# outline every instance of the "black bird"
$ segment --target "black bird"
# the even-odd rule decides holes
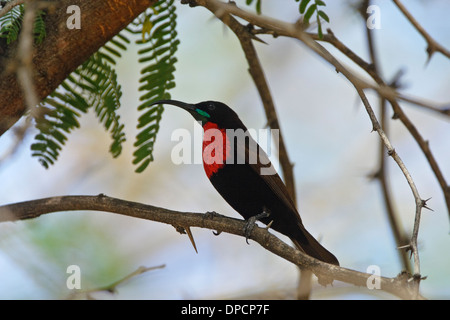
[[[167,104],[179,107],[189,112],[196,120],[200,122],[204,130],[203,145],[203,162],[205,171],[212,184],[222,197],[240,214],[247,220],[256,216],[262,216],[259,220],[266,224],[271,223],[271,228],[289,237],[298,249],[319,260],[336,265],[340,264],[334,255],[327,250],[306,230],[285,185],[275,170],[271,171],[271,164],[266,154],[248,134],[242,140],[242,134],[247,132],[247,128],[232,109],[223,103],[214,101],[207,101],[196,104],[190,104],[174,100],[161,100],[151,104]],[[269,217],[261,213],[269,213]]]

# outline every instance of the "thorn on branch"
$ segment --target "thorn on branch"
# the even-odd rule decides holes
[[[426,280],[427,278],[427,276],[422,276],[419,274],[414,274],[410,280],[413,281],[417,281]]]
[[[427,206],[427,202],[431,199],[431,197],[425,200],[421,200],[421,207],[429,210],[434,212],[434,210]]]
[[[402,83],[401,82],[400,80],[402,76],[406,73],[404,69],[399,69],[393,77],[391,81],[389,82],[388,86],[394,89],[401,89],[406,87],[406,85]]]
[[[367,175],[368,179],[372,181],[375,180],[380,180],[382,176],[381,173],[381,168],[372,173],[370,173]]]
[[[192,233],[189,227],[176,226],[174,225],[175,230],[181,234],[187,234],[191,243],[193,247],[197,254],[198,252],[194,238]]]
[[[189,227],[188,227],[186,228],[185,229],[185,230],[189,238],[192,245],[193,245],[194,249],[196,252],[197,254],[198,252],[194,238],[192,233]]]
[[[403,248],[406,252],[411,250],[411,244],[406,244],[408,245],[405,245],[397,247],[398,250],[403,250]]]
[[[423,277],[419,274],[414,274],[408,278],[407,283],[411,283],[414,285],[412,286],[418,287],[419,284],[421,280],[425,280],[427,277],[428,276],[423,276]]]
[[[431,59],[433,54],[435,53],[436,49],[430,45],[429,45],[426,50],[427,54],[427,59],[425,65],[428,65]]]
[[[267,45],[267,43],[256,36],[254,32],[254,28],[253,24],[249,23],[243,28],[248,32],[249,37],[254,40],[262,43]]]
[[[394,156],[396,152],[395,149],[391,149],[387,151],[388,156],[394,157],[392,156]]]

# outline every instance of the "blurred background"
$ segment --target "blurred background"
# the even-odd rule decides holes
[[[82,290],[92,289],[111,284],[142,266],[166,266],[132,278],[118,286],[116,294],[94,292],[93,297],[104,299],[169,299],[294,298],[299,274],[296,267],[266,251],[253,241],[248,246],[243,238],[225,234],[215,237],[210,230],[192,229],[198,249],[196,254],[186,235],[179,235],[172,226],[101,212],[66,212],[46,215],[34,220],[0,224],[0,299],[65,299],[72,294],[66,285],[68,265],[80,266]],[[282,131],[294,169],[299,210],[306,228],[338,257],[342,266],[365,272],[370,265],[378,265],[383,276],[395,277],[402,269],[386,214],[378,182],[368,178],[377,168],[379,139],[352,85],[332,67],[300,43],[292,39],[260,36],[268,45],[255,42],[277,109]],[[124,92],[120,114],[126,125],[127,141],[120,157],[114,160],[109,153],[110,138],[92,112],[81,118],[81,128],[72,133],[57,163],[46,171],[31,155],[30,148],[35,132],[31,129],[15,154],[0,163],[0,204],[4,204],[60,195],[106,195],[176,210],[198,212],[214,211],[234,217],[240,217],[216,192],[207,179],[201,164],[172,164],[170,151],[179,142],[171,141],[171,133],[179,127],[194,131],[194,121],[190,115],[176,108],[166,107],[156,143],[155,160],[143,173],[137,174],[131,162],[137,119],[139,66],[136,53],[129,49],[118,65],[120,83]],[[178,5],[178,32],[181,43],[177,55],[176,88],[171,91],[171,98],[195,103],[205,100],[219,100],[231,106],[249,128],[260,129],[266,125],[262,104],[248,72],[244,55],[234,34],[204,8]],[[407,86],[402,92],[440,105],[450,102],[450,60],[437,52],[427,64],[426,43],[390,0],[374,1],[381,9],[381,29],[374,30],[377,52],[383,77],[388,81],[401,69],[406,72],[400,81]],[[428,278],[421,283],[421,292],[426,298],[450,299],[450,254],[449,217],[438,183],[418,146],[400,122],[392,120],[390,124],[390,140],[409,170],[422,196],[434,211],[424,210],[420,227],[419,242],[422,275]],[[419,107],[401,103],[404,110],[429,144],[446,178],[450,180],[450,120]],[[364,59],[369,60],[365,32],[365,23],[352,7],[352,1],[328,1],[325,10],[331,20],[329,26],[339,39]],[[443,0],[423,1],[409,0],[404,3],[418,21],[443,47],[450,48],[448,15],[450,2]],[[414,199],[405,179],[393,160],[388,159],[388,167],[394,204],[403,228],[408,234],[412,231],[415,211]],[[314,284],[312,299],[363,299],[394,298],[387,294],[334,282],[333,287],[324,288]],[[294,1],[262,1],[263,14],[290,22],[298,18],[298,3]],[[0,154],[4,154],[14,142],[12,131],[0,137]],[[354,71],[359,69],[328,45],[324,45]],[[373,107],[378,111],[379,102],[373,94],[368,94]],[[243,0],[236,3],[252,11]]]

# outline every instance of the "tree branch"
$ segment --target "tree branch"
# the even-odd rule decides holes
[[[420,270],[420,263],[417,242],[420,223],[421,212],[422,208],[426,207],[426,201],[421,198],[413,180],[408,170],[390,142],[378,121],[372,108],[363,90],[355,86],[355,88],[359,95],[373,124],[373,130],[377,132],[387,150],[389,156],[391,156],[398,165],[405,177],[414,196],[416,207],[413,232],[410,243],[406,248],[410,249],[414,257],[414,278],[416,286],[416,291],[418,295],[419,283],[421,279]]]
[[[336,70],[347,78],[355,88],[365,107],[373,126],[373,131],[377,132],[388,152],[388,155],[392,157],[402,172],[405,177],[414,197],[416,207],[413,232],[408,248],[411,250],[414,256],[414,291],[418,294],[420,278],[420,264],[417,245],[417,240],[422,208],[426,207],[426,200],[422,200],[420,196],[417,188],[408,170],[399,156],[381,127],[373,110],[364,92],[365,89],[371,89],[376,91],[380,97],[389,100],[392,104],[395,112],[396,111],[397,99],[405,99],[397,91],[388,86],[378,77],[381,80],[375,85],[368,82],[349,70],[334,57],[331,53],[305,33],[299,25],[289,23],[263,16],[254,14],[239,8],[233,3],[225,3],[215,0],[189,0],[190,4],[198,5],[209,6],[222,14],[231,14],[241,18],[254,25],[267,30],[271,30],[273,35],[282,35],[298,39],[310,49],[331,64]],[[415,129],[411,122],[407,124],[410,125],[409,129]],[[398,111],[403,113],[399,106]],[[407,119],[405,114],[403,119]]]
[[[440,52],[447,57],[450,58],[450,51],[442,46],[431,37],[428,33],[412,15],[400,1],[401,0],[392,0],[398,8],[414,27],[423,37],[427,43],[428,62],[430,60],[432,55],[436,52]]]
[[[388,154],[395,160],[405,177],[410,187],[416,202],[416,207],[419,212],[424,205],[424,201],[420,197],[411,175],[398,155],[387,137],[383,131],[371,106],[365,95],[364,90],[369,88],[374,90],[382,97],[394,101],[401,98],[397,92],[383,82],[377,85],[373,85],[357,76],[338,61],[331,53],[318,43],[311,38],[311,37],[295,24],[288,23],[263,16],[259,16],[239,8],[234,4],[223,3],[216,0],[192,0],[190,1],[204,6],[210,5],[219,10],[235,15],[251,23],[267,30],[271,30],[278,35],[282,34],[299,40],[325,60],[332,65],[352,83],[359,95],[365,107],[373,126],[373,130],[378,133],[388,151]]]
[[[184,2],[188,2],[192,5],[213,6],[218,10],[234,15],[245,20],[251,24],[260,27],[266,31],[271,30],[270,33],[275,36],[284,36],[300,40],[304,44],[310,49],[332,65],[337,71],[343,75],[353,84],[355,84],[362,89],[370,89],[376,92],[381,96],[389,100],[397,99],[421,106],[428,106],[424,102],[401,94],[387,85],[374,84],[366,80],[352,72],[334,57],[331,53],[318,43],[307,33],[303,31],[301,25],[294,23],[289,23],[261,15],[257,15],[239,8],[233,3],[224,3],[217,0],[184,0]],[[449,110],[445,109],[443,112],[447,113]]]
[[[48,11],[45,19],[47,26],[53,26],[47,29],[47,35],[43,42],[35,51],[32,57],[32,81],[35,89],[37,101],[40,101],[56,89],[59,84],[74,70],[102,46],[131,22],[142,12],[157,0],[130,0],[126,1],[120,0],[96,1],[72,0],[59,0],[52,2],[52,9]],[[16,75],[18,65],[15,61],[18,51],[18,46],[17,42],[7,45],[4,40],[0,38],[0,100],[0,136],[9,129],[27,110],[26,102],[19,82]],[[81,15],[81,29],[68,29],[65,22],[70,16],[67,12],[67,6],[76,5],[80,7]]]
[[[309,33],[307,34],[313,39],[317,41],[324,41],[329,43],[345,55],[371,76],[373,80],[381,86],[385,85],[384,82],[375,70],[374,65],[365,61],[338,39],[331,30],[332,29],[327,29],[327,34],[324,34],[322,40],[317,34]],[[440,106],[436,106],[436,103],[427,102],[416,98],[410,97],[397,93],[398,97],[405,102],[421,107],[444,116],[450,116],[450,110],[448,102]],[[388,97],[384,97],[385,99]]]
[[[82,290],[78,290],[69,296],[69,299],[82,299],[84,298],[89,299],[93,299],[92,296],[93,293],[100,292],[102,291],[112,293],[112,294],[117,293],[117,287],[125,282],[126,282],[132,278],[147,272],[157,269],[165,268],[165,265],[158,265],[160,266],[149,267],[139,266],[136,270],[122,278],[108,285],[101,287],[92,289]]]
[[[390,103],[394,112],[393,118],[401,121],[419,146],[426,158],[438,182],[443,194],[446,204],[448,214],[450,218],[450,186],[443,174],[429,146],[429,142],[425,140],[412,122],[407,116],[395,98],[387,98],[380,94],[380,98],[385,99]],[[383,87],[387,87],[384,81],[376,71],[374,65],[368,63],[354,53],[347,47],[328,29],[326,34],[323,40],[331,44],[354,62],[370,75],[376,83]],[[422,106],[445,115],[450,115],[450,109],[439,109],[423,103]],[[417,104],[418,101],[411,102],[408,97],[405,101]],[[319,40],[317,35],[313,35],[313,38],[317,38]]]
[[[245,237],[244,229],[246,225],[246,221],[215,214],[206,215],[200,213],[180,212],[154,206],[113,198],[101,194],[97,196],[62,196],[28,201],[0,206],[0,222],[24,220],[35,218],[48,213],[86,210],[91,211],[100,211],[114,213],[132,217],[164,223],[179,227],[197,227],[210,229]],[[250,238],[267,250],[302,268],[309,269],[317,275],[355,285],[365,287],[374,275],[336,266],[319,261],[288,245],[272,234],[265,228],[254,226]],[[417,293],[411,283],[407,274],[401,274],[394,278],[378,277],[381,290],[405,299],[424,299],[421,295]]]
[[[373,176],[375,178],[379,181],[385,205],[387,217],[395,240],[397,248],[403,247],[408,242],[406,234],[400,226],[397,213],[394,209],[392,195],[390,190],[386,162],[385,145],[380,141],[379,146],[379,159],[378,168]],[[379,63],[377,59],[373,34],[373,30],[366,28],[366,33],[367,43],[371,64],[370,71],[375,72],[375,76],[380,82],[382,78]],[[380,122],[382,130],[388,135],[387,109],[386,100],[387,99],[381,98],[379,111],[380,115]],[[407,250],[397,250],[404,271],[405,269],[408,273],[412,273],[410,261]],[[368,18],[368,14],[366,9],[371,4],[371,0],[366,0],[362,2],[359,10],[365,24]],[[397,89],[398,87],[398,79],[394,79],[390,87]]]

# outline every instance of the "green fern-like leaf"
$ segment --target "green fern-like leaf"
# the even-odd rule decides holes
[[[80,111],[85,113],[89,107],[86,101],[78,93],[74,92],[68,84],[68,79],[62,85],[67,91],[63,93],[56,91],[50,95],[40,107],[40,108],[46,110],[41,112],[41,117],[36,119],[36,128],[40,131],[35,137],[36,142],[32,144],[31,148],[32,152],[32,156],[38,157],[40,163],[46,168],[55,162],[58,157],[59,153],[67,139],[66,134],[70,133],[75,128],[79,127],[78,119],[80,116]]]
[[[116,112],[120,105],[120,98],[122,94],[121,88],[117,81],[117,75],[114,69],[106,62],[105,53],[97,52],[88,61],[83,64],[81,68],[78,68],[75,72],[79,77],[79,86],[85,89],[88,96],[88,102],[90,106],[94,108],[96,114],[99,120],[110,133],[113,140],[110,151],[114,157],[120,155],[122,148],[122,144],[125,140],[125,135],[123,132],[124,125],[120,123],[120,117]]]
[[[139,90],[141,93],[140,99],[142,102],[137,108],[144,113],[139,117],[138,128],[140,131],[136,138],[133,164],[138,165],[136,171],[141,172],[146,168],[153,159],[153,151],[155,141],[163,111],[163,107],[159,105],[155,106],[149,105],[158,100],[171,98],[167,91],[175,86],[174,75],[176,59],[174,55],[177,49],[179,42],[175,28],[176,26],[176,15],[173,0],[167,1],[159,1],[140,18],[144,22],[139,24],[139,28],[133,33],[140,33],[143,39],[136,42],[143,48],[137,52],[141,57],[138,61],[145,65],[141,72],[140,85]]]
[[[2,17],[0,19],[0,38],[5,38],[8,45],[13,42],[17,40],[19,35],[23,18],[24,12],[23,5],[19,5],[14,7]]]
[[[86,113],[89,108],[93,109],[99,120],[111,135],[112,139],[110,151],[114,157],[120,155],[125,137],[117,110],[120,106],[121,90],[114,67],[117,58],[121,57],[121,52],[127,48],[130,42],[127,37],[121,33],[103,47],[72,73],[44,102],[40,107],[43,111],[36,121],[36,127],[39,131],[32,146],[33,155],[47,168],[56,161],[69,133],[79,126],[79,119],[82,113]],[[163,110],[162,106],[150,106],[154,101],[171,98],[168,91],[175,86],[174,75],[176,59],[174,55],[179,43],[175,29],[176,19],[174,0],[158,1],[125,30],[138,35],[141,40],[135,41],[141,48],[138,52],[142,66],[139,90],[141,103],[137,109],[143,113],[139,119],[138,127],[140,131],[136,137],[134,158],[133,163],[137,165],[136,172],[142,172],[153,159],[153,149]],[[45,36],[44,15],[36,18],[35,31],[37,41]]]
[[[306,27],[310,24],[310,21],[314,13],[316,14],[316,20],[318,28],[318,34],[320,39],[323,39],[322,23],[321,18],[325,21],[329,23],[330,21],[329,16],[323,11],[318,8],[322,6],[326,6],[325,2],[321,0],[314,0],[314,3],[308,6],[312,0],[296,0],[296,2],[300,2],[299,6],[299,10],[300,14],[303,14],[303,22]]]
[[[40,131],[35,137],[36,142],[31,147],[33,156],[38,157],[41,164],[47,168],[56,161],[69,133],[74,129],[79,127],[78,119],[82,113],[86,113],[89,108],[93,108],[99,120],[110,133],[113,141],[110,147],[111,154],[116,157],[122,152],[122,145],[125,140],[124,125],[120,123],[120,117],[116,112],[120,106],[121,88],[117,81],[117,76],[113,66],[115,62],[115,57],[121,57],[120,53],[116,48],[125,49],[129,41],[125,36],[119,35],[109,42],[73,72],[69,76],[44,102],[41,107],[45,109],[44,115],[36,120],[36,128]]]
[[[23,4],[14,7],[2,17],[0,19],[0,38],[5,38],[8,45],[10,44],[18,39],[22,24],[23,18],[25,12]],[[36,44],[41,44],[46,36],[45,21],[44,23],[45,12],[39,9],[36,13],[36,17],[34,22],[33,29],[34,39]]]
[[[36,15],[36,16],[33,28],[34,39],[36,44],[41,44],[46,36],[46,27],[44,19],[46,13],[43,11],[38,11]]]

